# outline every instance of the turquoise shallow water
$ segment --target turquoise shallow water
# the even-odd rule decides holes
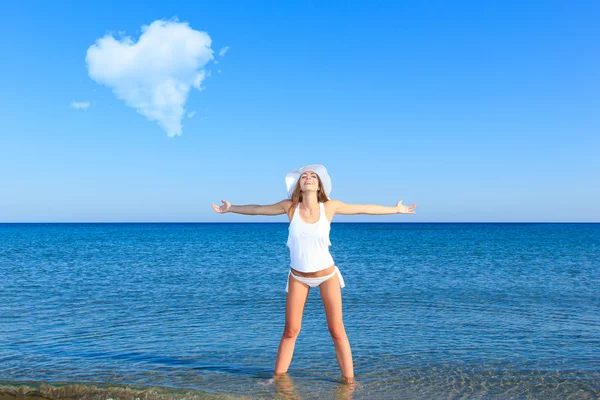
[[[438,224],[332,223],[332,254],[346,281],[343,295],[345,324],[352,348],[358,385],[352,391],[339,383],[340,374],[318,290],[311,290],[288,378],[274,385],[269,382],[284,322],[285,292],[289,254],[286,247],[288,224],[0,224],[0,385],[39,387],[39,382],[114,386],[157,387],[164,393],[204,396],[213,393],[250,398],[422,398],[600,398],[600,224]]]

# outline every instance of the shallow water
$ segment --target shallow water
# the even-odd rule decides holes
[[[343,290],[344,320],[352,348],[358,385],[352,389],[339,383],[340,374],[317,289],[311,290],[288,378],[278,383],[269,382],[284,322],[285,290],[289,259],[286,244],[287,224],[1,224],[0,229],[0,376],[4,389],[29,383],[33,391],[41,382],[119,385],[194,390],[198,396],[214,393],[253,398],[295,397],[308,398],[494,398],[600,398],[600,224],[332,224],[331,252],[347,284]]]

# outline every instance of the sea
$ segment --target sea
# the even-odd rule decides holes
[[[285,321],[286,282],[289,270],[288,223],[0,223],[0,398],[175,399],[600,399],[600,223],[331,223],[331,252],[346,284],[342,291],[344,325],[352,348],[356,385],[343,383],[318,288],[310,290],[289,373],[273,380],[273,368]]]

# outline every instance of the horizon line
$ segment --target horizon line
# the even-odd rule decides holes
[[[224,221],[220,222],[210,221],[27,221],[5,222],[0,221],[0,225],[13,224],[288,224],[291,222],[281,221],[271,221],[273,222],[263,221],[252,222],[246,221]],[[329,224],[422,224],[512,224],[599,224],[600,221],[426,221],[406,222],[384,221],[375,222],[369,221],[339,221],[333,222]]]

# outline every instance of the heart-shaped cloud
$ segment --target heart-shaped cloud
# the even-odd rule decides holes
[[[117,40],[110,33],[95,41],[97,42],[88,48],[86,59],[89,75],[95,81],[111,88],[114,94],[150,120],[157,121],[160,127],[171,137],[182,134],[182,119],[185,114],[184,107],[191,87],[202,90],[200,85],[208,75],[204,69],[205,65],[213,59],[210,36],[205,32],[194,30],[186,23],[158,20],[142,28],[142,33],[136,44],[129,36]]]

